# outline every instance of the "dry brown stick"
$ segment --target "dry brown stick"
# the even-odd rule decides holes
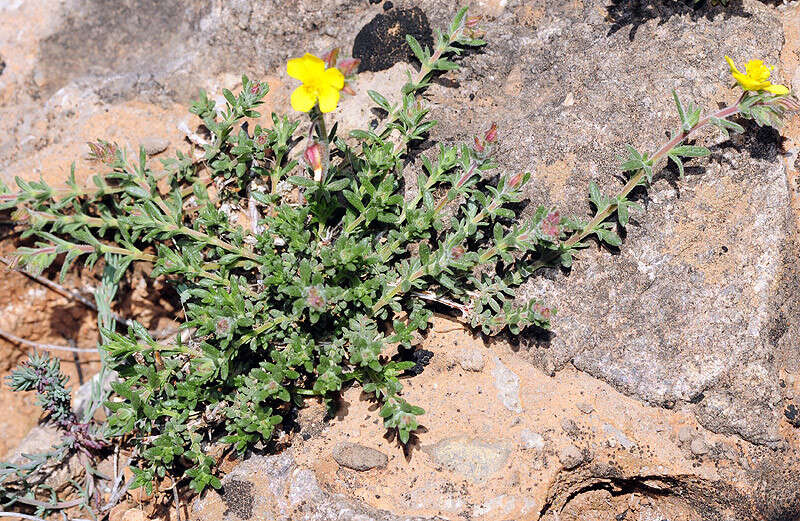
[[[79,348],[48,344],[33,342],[17,336],[0,329],[0,337],[6,338],[6,339],[19,344],[44,350],[48,350],[63,351],[77,353],[99,353],[96,348],[91,349],[87,348]]]
[[[21,269],[15,268],[12,262],[7,259],[0,257],[0,261],[11,269],[24,275],[56,292],[66,297],[77,301],[96,312],[98,311],[96,304],[90,300],[84,297],[75,291],[71,291],[63,286],[44,277],[30,273]],[[132,326],[132,321],[116,314],[112,312],[112,316],[115,320],[128,326]]]

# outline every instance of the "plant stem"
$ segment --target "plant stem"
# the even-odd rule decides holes
[[[425,86],[420,86],[425,80],[428,75],[434,71],[432,66],[442,55],[449,46],[456,42],[463,31],[463,27],[448,36],[448,40],[441,45],[435,48],[432,55],[425,63],[421,63],[420,70],[413,74],[408,83],[414,87],[413,92],[422,88]],[[389,128],[398,118],[403,109],[403,104],[398,102],[398,106],[388,114],[386,118],[382,121],[380,127],[373,132],[379,136],[383,136]],[[404,139],[397,145],[400,149],[407,144],[408,140]],[[396,147],[395,153],[399,153]]]
[[[709,124],[711,118],[725,119],[738,113],[739,109],[738,104],[733,106],[723,108],[699,121],[694,127],[687,131],[683,130],[660,148],[651,158],[654,167],[659,160],[668,155],[671,150],[680,144],[694,133]],[[607,208],[597,213],[589,223],[581,230],[574,232],[562,245],[569,248],[594,232],[595,228],[617,210],[617,204],[610,204]],[[641,181],[645,174],[644,170],[636,171],[618,193],[616,198],[625,198]]]

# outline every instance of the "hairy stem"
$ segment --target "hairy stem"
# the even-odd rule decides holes
[[[723,108],[699,121],[694,127],[687,131],[683,130],[660,148],[651,158],[654,167],[660,159],[668,155],[671,150],[680,144],[694,133],[709,124],[712,118],[724,119],[732,116],[739,112],[739,108],[738,105]],[[571,247],[594,232],[595,228],[617,210],[617,204],[611,204],[602,211],[597,212],[591,221],[582,229],[573,233],[563,244],[564,247]],[[639,170],[633,175],[617,194],[617,198],[625,198],[641,181],[645,174],[644,170]]]

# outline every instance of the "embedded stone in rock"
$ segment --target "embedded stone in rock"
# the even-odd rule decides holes
[[[693,454],[698,455],[703,455],[709,453],[709,447],[705,441],[702,437],[698,437],[691,441],[690,448]]]
[[[223,514],[227,516],[232,513],[238,518],[247,520],[252,518],[254,499],[253,494],[254,484],[248,481],[235,480],[231,480],[224,485],[222,498],[228,508]]]
[[[568,470],[574,469],[582,463],[584,459],[582,452],[574,445],[571,444],[563,447],[559,454],[559,460],[564,468]]]
[[[479,372],[483,370],[485,366],[485,358],[482,351],[476,348],[463,348],[456,352],[455,357],[461,368],[467,371]]]
[[[358,471],[364,471],[376,468],[384,468],[388,462],[388,456],[377,450],[359,444],[347,442],[341,442],[333,449],[333,459],[340,465]]]
[[[384,70],[401,61],[409,62],[416,59],[406,41],[407,33],[416,38],[422,47],[432,48],[434,43],[430,26],[426,15],[418,6],[411,9],[400,9],[384,14],[378,14],[360,30],[355,39],[352,53],[353,57],[360,59],[359,72]]]
[[[604,432],[615,439],[624,449],[629,449],[634,448],[638,445],[628,438],[622,431],[610,424],[606,423],[603,427]]]
[[[495,367],[492,373],[494,377],[494,385],[498,392],[498,396],[506,409],[512,412],[521,413],[523,409],[520,402],[519,393],[520,380],[516,374],[508,368],[496,357],[494,357]]]
[[[142,140],[140,144],[144,149],[147,156],[151,156],[156,155],[162,152],[167,149],[169,145],[169,141],[167,139],[156,137],[149,137]]]
[[[450,471],[460,474],[470,481],[475,482],[481,482],[502,468],[511,453],[511,449],[504,442],[497,442],[493,443],[477,439],[462,437],[455,437],[442,440],[431,446],[423,447],[423,451],[427,453],[436,464]]]
[[[545,444],[544,439],[541,434],[536,433],[528,429],[523,429],[520,433],[520,437],[522,444],[523,448],[528,449],[542,450]]]
[[[245,460],[232,469],[222,480],[223,487],[221,491],[209,490],[192,504],[190,518],[195,521],[205,521],[261,519],[303,519],[307,521],[327,521],[333,519],[344,521],[397,521],[409,519],[394,516],[386,512],[382,512],[338,494],[332,494],[321,488],[312,470],[296,466],[291,449],[274,456],[254,456]],[[243,492],[245,497],[237,498],[237,492]],[[239,517],[248,513],[250,517]]]

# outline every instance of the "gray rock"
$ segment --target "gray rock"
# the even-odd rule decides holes
[[[485,358],[483,353],[480,349],[474,348],[464,348],[459,350],[455,353],[455,357],[461,368],[467,371],[479,372],[483,370],[485,366]]]
[[[461,475],[473,482],[481,482],[502,468],[505,464],[511,452],[510,448],[503,442],[491,442],[462,436],[442,440],[431,446],[423,447],[423,451],[427,453],[436,464]]]
[[[590,414],[595,410],[593,406],[591,404],[583,402],[579,402],[575,404],[578,409],[585,414]]]
[[[703,175],[691,175],[679,182],[672,170],[659,170],[644,212],[637,212],[617,255],[596,247],[582,251],[568,274],[539,278],[520,292],[522,298],[542,298],[558,308],[550,341],[535,340],[519,351],[545,371],[552,365],[558,370],[569,363],[630,395],[661,407],[690,402],[704,428],[735,435],[757,444],[774,445],[779,437],[780,410],[776,405],[779,361],[791,359],[792,346],[800,336],[800,322],[786,319],[800,314],[800,289],[796,245],[791,240],[793,220],[785,173],[774,132],[752,129],[720,146],[716,136],[699,140],[713,149],[712,157],[692,162]],[[581,10],[549,5],[534,33],[509,23],[507,40],[493,42],[493,53],[475,59],[465,77],[481,79],[475,95],[487,108],[470,105],[470,115],[476,123],[497,119],[503,142],[513,144],[499,161],[506,171],[536,171],[535,182],[526,187],[527,195],[535,202],[557,201],[562,213],[587,217],[585,189],[592,180],[608,195],[620,188],[616,157],[628,142],[643,150],[654,151],[677,124],[670,89],[708,109],[715,109],[730,78],[719,49],[731,49],[739,63],[754,55],[778,65],[783,31],[775,12],[761,2],[743,1],[747,15],[690,20],[682,15],[639,26],[633,41],[625,31],[610,33],[601,19],[591,18],[601,2],[585,2]],[[463,114],[442,112],[442,126],[433,132],[442,139],[478,132],[464,127]],[[442,105],[452,93],[437,85],[431,98]],[[510,53],[520,59],[502,64],[493,58]],[[565,94],[573,93],[574,106],[563,106]]]
[[[252,456],[236,466],[222,479],[223,488],[219,492],[210,490],[192,503],[190,518],[196,521],[207,521],[253,519],[302,519],[306,521],[327,521],[335,519],[341,521],[425,521],[420,517],[399,517],[387,512],[374,509],[340,495],[328,492],[321,487],[313,471],[296,466],[291,449],[274,456]]]
[[[534,449],[540,451],[544,448],[545,444],[544,438],[539,434],[528,429],[523,429],[520,433],[520,438],[522,445],[523,449]]]
[[[519,387],[520,383],[519,378],[514,372],[509,369],[496,357],[494,357],[495,366],[492,373],[494,378],[494,386],[498,392],[498,396],[505,408],[512,412],[521,413],[522,409],[519,396]]]
[[[383,453],[375,449],[354,443],[346,442],[341,442],[334,447],[332,455],[335,461],[340,465],[358,471],[364,471],[376,468],[385,468],[388,462],[388,457]]]
[[[559,460],[564,468],[568,470],[576,468],[584,461],[584,457],[581,451],[574,445],[571,444],[564,447],[559,453]]]
[[[163,138],[155,137],[149,137],[143,139],[140,144],[141,147],[143,147],[147,156],[153,156],[158,154],[162,152],[168,148],[169,144],[169,140]]]

